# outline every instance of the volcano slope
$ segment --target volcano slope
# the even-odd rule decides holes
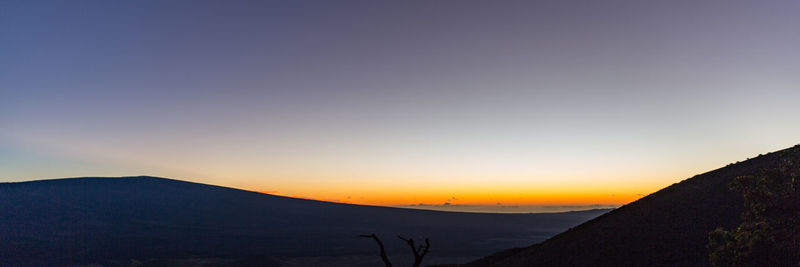
[[[604,213],[609,210],[594,210],[558,213],[509,214],[447,212],[345,204],[284,197],[236,189],[154,177],[126,177],[122,178],[74,178],[0,184],[0,266],[53,266],[91,264],[116,265],[132,265],[177,266],[218,265],[241,266],[338,266],[371,266],[381,263],[375,242],[358,236],[375,232],[383,239],[390,257],[399,266],[411,260],[409,248],[395,236],[400,235],[417,238],[430,236],[432,251],[425,259],[428,264],[470,260],[504,248],[523,245],[534,240],[542,240]]]
[[[742,195],[730,190],[729,185],[736,176],[755,175],[762,169],[778,167],[781,160],[800,158],[800,145],[764,155],[689,178],[568,230],[545,241],[528,247],[509,249],[460,266],[472,267],[495,266],[709,266],[707,245],[709,232],[718,227],[730,229],[741,223],[740,215],[744,208]]]

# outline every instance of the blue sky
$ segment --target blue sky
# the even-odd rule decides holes
[[[562,204],[620,204],[690,176],[736,161],[799,143],[800,86],[800,3],[793,1],[495,1],[288,1],[284,2],[142,1],[118,2],[96,1],[3,1],[0,10],[0,182],[76,176],[154,175],[322,199],[364,198],[363,203],[393,204],[438,203],[457,192],[469,203],[507,202],[520,196],[536,199],[519,203],[540,203],[547,192],[587,192],[599,187],[595,202],[588,195]],[[385,197],[387,190],[406,195],[406,199]],[[495,199],[478,193],[484,188],[497,193]],[[629,196],[613,200],[599,196],[612,194]]]

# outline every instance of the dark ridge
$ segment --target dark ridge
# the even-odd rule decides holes
[[[776,167],[782,158],[800,158],[800,145],[764,155],[689,178],[589,221],[538,244],[523,248],[517,248],[497,253],[461,266],[477,267],[482,266],[709,266],[706,248],[708,232],[718,227],[732,228],[740,223],[740,215],[743,210],[743,200],[740,195],[729,190],[729,184],[735,177],[755,174],[762,169]]]
[[[403,243],[392,240],[398,234],[416,237],[429,236],[433,245],[432,250],[425,263],[451,262],[455,259],[468,260],[472,257],[546,238],[608,211],[598,210],[559,213],[513,214],[447,212],[345,204],[277,196],[236,189],[155,177],[139,176],[135,177],[107,178],[93,177],[44,180],[0,184],[0,266],[30,265],[43,266],[100,263],[130,265],[133,260],[154,265],[196,265],[199,259],[235,266],[251,264],[309,266],[321,264],[313,257],[340,257],[353,266],[370,266],[379,261],[373,243],[358,238],[359,234],[376,233],[386,238],[387,249],[399,266],[409,254]]]

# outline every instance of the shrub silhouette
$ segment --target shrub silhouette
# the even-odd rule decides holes
[[[731,189],[743,193],[745,209],[741,215],[742,223],[735,229],[729,231],[721,228],[716,229],[709,233],[709,259],[712,265],[717,266],[800,266],[800,160],[793,158],[784,158],[778,168],[762,170],[758,175],[737,177],[731,185]]]

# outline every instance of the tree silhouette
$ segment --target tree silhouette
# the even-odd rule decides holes
[[[425,245],[420,244],[419,246],[415,246],[413,238],[406,239],[399,235],[398,238],[406,242],[410,247],[415,258],[414,262],[413,267],[419,267],[421,263],[424,256],[429,252],[430,244],[429,239],[425,238]]]
[[[759,175],[737,177],[732,184],[731,188],[742,193],[745,201],[745,209],[741,216],[743,221],[737,228],[729,231],[720,227],[709,233],[709,259],[713,266],[800,266],[800,160],[784,158],[778,168],[762,170]]]
[[[398,235],[398,238],[402,240],[407,243],[410,247],[414,256],[414,262],[413,267],[419,267],[424,257],[429,251],[430,245],[429,238],[425,238],[425,245],[421,244],[417,246],[412,238],[407,239],[403,237]],[[376,234],[373,233],[368,235],[358,235],[361,237],[374,239],[378,245],[380,249],[380,255],[386,267],[392,267],[392,264],[389,259],[386,253],[384,245]]]
[[[392,265],[387,255],[383,244],[376,234],[373,233],[369,235],[360,235],[360,237],[371,238],[375,240],[378,245],[380,249],[380,255],[386,267],[392,267]]]

